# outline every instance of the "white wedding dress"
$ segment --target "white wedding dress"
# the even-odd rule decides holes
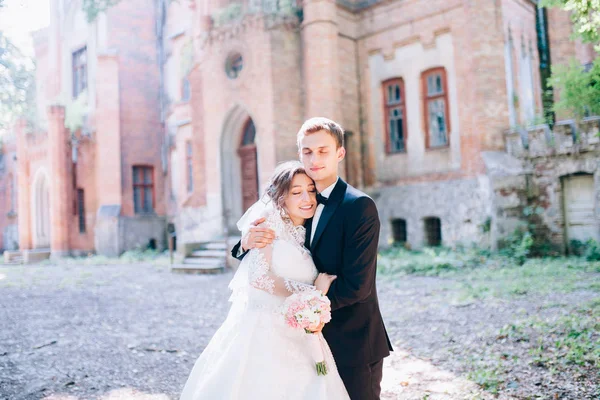
[[[265,225],[275,230],[276,238],[273,244],[264,249],[252,249],[242,261],[230,285],[232,306],[225,321],[215,334],[195,364],[182,392],[180,400],[289,400],[343,400],[349,397],[337,370],[329,348],[322,335],[319,336],[328,370],[328,375],[317,375],[315,361],[310,355],[308,334],[300,329],[292,329],[285,324],[281,309],[284,299],[293,293],[310,288],[318,273],[309,251],[304,248],[305,230],[303,226],[296,227],[282,219],[272,207],[261,204],[260,214],[267,217]],[[257,215],[255,204],[253,212],[247,212],[238,224],[243,232]],[[243,219],[247,224],[241,227]]]

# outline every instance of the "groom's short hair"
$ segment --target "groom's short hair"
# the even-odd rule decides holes
[[[336,141],[336,149],[344,146],[344,131],[340,125],[334,121],[323,117],[314,117],[305,121],[297,134],[297,143],[299,150],[301,146],[301,141],[304,136],[323,130],[328,132]]]

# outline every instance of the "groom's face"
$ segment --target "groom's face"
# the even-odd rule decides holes
[[[310,178],[318,182],[338,175],[338,163],[343,160],[346,150],[342,147],[337,147],[335,138],[328,132],[324,130],[321,130],[316,132],[304,135],[300,142],[300,160],[303,164]]]

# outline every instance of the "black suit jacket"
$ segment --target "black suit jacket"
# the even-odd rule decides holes
[[[337,364],[341,366],[356,366],[369,364],[380,360],[387,356],[392,349],[379,308],[376,286],[377,253],[380,225],[378,214],[374,201],[365,194],[349,185],[340,178],[330,196],[327,204],[323,210],[314,237],[310,240],[312,220],[307,221],[306,247],[310,249],[316,266],[319,271],[338,276],[330,288],[327,295],[331,301],[332,311],[332,320],[323,328],[323,334],[331,349]],[[240,242],[232,250],[233,257],[237,256]]]

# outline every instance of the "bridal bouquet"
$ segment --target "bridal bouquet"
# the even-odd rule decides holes
[[[331,309],[330,300],[319,291],[313,290],[307,290],[289,296],[284,303],[283,308],[283,312],[287,325],[293,328],[303,328],[306,333],[312,335],[309,337],[311,353],[316,364],[317,375],[327,375],[327,367],[324,358],[319,336],[313,333],[320,325],[331,321]]]

